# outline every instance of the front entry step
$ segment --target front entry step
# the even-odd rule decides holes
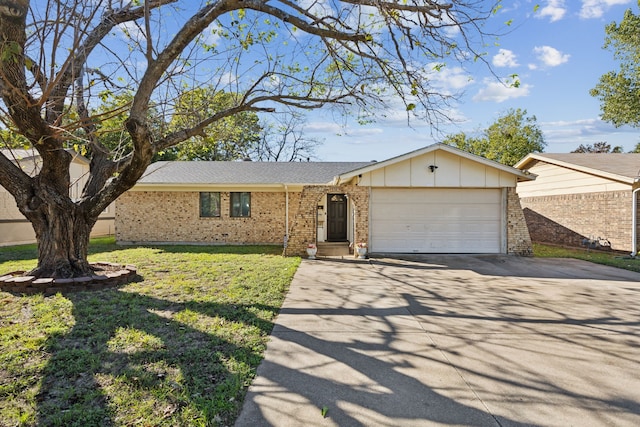
[[[352,253],[349,247],[349,242],[319,242],[317,245],[318,251],[316,256],[344,256],[349,255]]]

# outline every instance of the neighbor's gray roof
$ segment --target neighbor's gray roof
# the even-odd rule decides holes
[[[16,161],[27,160],[39,156],[39,154],[36,150],[32,149],[0,149],[0,153],[6,157],[11,160],[18,160]]]
[[[372,162],[261,162],[239,161],[226,162],[220,161],[163,161],[151,164],[137,183],[142,184],[241,184],[245,185],[256,184],[325,184],[331,182],[335,176],[369,165]]]
[[[6,157],[10,160],[15,161],[20,161],[31,160],[40,157],[40,155],[37,150],[31,148],[29,149],[0,149],[0,153]],[[74,159],[77,158],[88,164],[90,163],[89,160],[72,149],[64,149],[73,156]]]
[[[600,171],[604,175],[615,175],[632,180],[640,175],[640,153],[535,153],[528,156],[516,165],[516,167],[525,167],[531,160],[545,161],[551,163],[556,164],[575,169],[590,172],[598,175]]]

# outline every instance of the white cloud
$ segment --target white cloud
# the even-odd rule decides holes
[[[445,93],[457,92],[472,83],[472,78],[462,67],[449,67],[436,63],[429,63],[425,68],[425,76],[430,80],[432,85]]]
[[[315,133],[337,135],[355,137],[365,137],[378,135],[383,133],[385,130],[379,127],[367,126],[355,126],[347,124],[342,125],[335,122],[323,121],[313,121],[305,124],[304,129],[304,133]]]
[[[618,5],[622,5],[626,4],[631,3],[631,0],[582,0],[582,7],[579,14],[580,17],[586,19],[597,18],[601,17],[607,10],[613,6]]]
[[[494,56],[492,60],[492,64],[496,67],[516,67],[519,65],[517,61],[516,56],[512,51],[505,49],[500,49],[498,53]]]
[[[496,81],[493,79],[489,78],[484,80],[485,86],[479,90],[477,94],[471,99],[475,102],[487,101],[500,103],[512,99],[528,96],[532,87],[531,85],[521,83],[518,87],[510,86]]]
[[[604,122],[598,118],[589,118],[570,121],[561,120],[555,121],[541,122],[540,126],[544,133],[545,139],[548,145],[545,151],[550,152],[568,152],[577,148],[581,144],[592,144],[596,142],[605,141],[609,143],[613,146],[622,145],[624,150],[630,150],[635,146],[633,136],[637,134],[637,129],[629,127],[616,128],[611,124]]]
[[[140,26],[136,22],[132,21],[128,21],[119,24],[118,27],[122,32],[125,40],[132,40],[136,43],[141,44],[145,41],[145,36]]]
[[[238,81],[238,76],[230,72],[226,72],[219,77],[218,81],[218,85],[222,87],[228,87],[234,85],[239,82]]]
[[[334,16],[334,11],[330,3],[326,0],[298,0],[298,6],[306,10],[311,14],[319,17],[328,16]]]
[[[221,35],[220,35],[223,30],[221,26],[220,26],[218,22],[213,22],[207,27],[203,33],[204,41],[206,44],[215,46],[218,45],[221,39]]]
[[[567,11],[564,0],[548,0],[546,6],[542,7],[539,11],[535,16],[539,18],[543,18],[550,17],[550,22],[554,22],[562,19]]]
[[[558,66],[565,63],[569,60],[570,56],[569,54],[564,54],[558,50],[552,47],[548,46],[538,46],[534,48],[534,52],[536,53],[539,60],[547,66],[552,67]]]
[[[444,34],[448,37],[453,38],[457,36],[461,33],[460,27],[457,25],[455,25],[454,18],[444,13],[440,18],[439,25],[444,25]]]
[[[422,121],[419,117],[413,114],[413,112],[408,113],[404,104],[400,105],[397,101],[393,106],[388,107],[386,110],[382,111],[376,119],[376,123],[388,128],[404,128],[408,126],[415,128],[430,126],[426,121]]]
[[[573,137],[587,133],[591,133],[600,126],[607,125],[599,119],[593,118],[591,119],[582,119],[571,121],[560,120],[541,123],[541,125],[548,129],[549,134],[554,137],[565,136],[573,136]]]
[[[344,127],[334,122],[320,121],[316,121],[312,122],[305,123],[304,130],[305,132],[314,133],[323,133],[342,134],[344,131]]]
[[[384,133],[384,129],[377,127],[359,127],[361,128],[353,127],[348,127],[344,135],[357,137],[377,135]]]
[[[264,83],[264,86],[268,89],[276,89],[281,86],[282,82],[282,80],[280,76],[272,74],[268,77]]]
[[[365,27],[369,29],[374,27],[383,20],[382,19],[377,8],[373,6],[361,5],[356,5],[343,12],[347,12],[346,20],[346,24],[354,28],[361,28]]]
[[[590,119],[580,119],[572,121],[560,121],[544,122],[540,124],[544,131],[545,137],[556,142],[563,142],[575,144],[573,148],[577,148],[579,144],[589,140],[602,141],[606,141],[611,134],[622,132],[609,123],[604,122],[598,118],[592,118]]]
[[[607,140],[607,136],[615,133],[624,134],[628,133],[633,135],[637,134],[637,129],[630,127],[623,127],[617,128],[613,125],[598,118],[590,118],[586,119],[579,119],[571,121],[563,120],[543,122],[540,125],[545,128],[545,136],[548,130],[549,134],[555,137],[559,137],[563,135],[578,136],[596,136],[602,140]]]

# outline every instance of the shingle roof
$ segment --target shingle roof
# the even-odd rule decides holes
[[[589,169],[595,172],[599,171],[608,174],[616,175],[627,178],[632,180],[640,175],[640,153],[537,153],[534,155],[530,155],[531,158],[542,161],[549,160],[551,164],[560,162],[565,164],[565,166],[574,165],[583,169]]]
[[[335,176],[369,165],[372,162],[260,162],[238,161],[227,162],[219,161],[163,161],[151,164],[138,182],[140,184],[241,184],[245,185],[256,184],[325,184],[331,182]]]

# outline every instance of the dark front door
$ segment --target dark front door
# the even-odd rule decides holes
[[[328,205],[327,212],[328,218],[327,241],[347,241],[347,198],[342,194],[328,194]]]

